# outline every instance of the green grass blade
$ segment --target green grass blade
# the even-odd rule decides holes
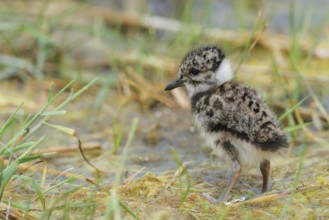
[[[22,158],[18,159],[18,162],[19,164],[24,163],[31,162],[36,160],[40,158],[40,156],[38,155],[32,155],[34,156],[29,156]]]
[[[21,109],[21,108],[23,104],[23,102],[22,102],[11,115],[7,120],[0,130],[0,138],[6,130],[15,122],[15,116],[19,109]]]
[[[301,106],[302,103],[307,100],[310,96],[307,96],[300,101],[285,112],[280,116],[278,120],[281,121],[289,115],[297,108],[300,106]]]
[[[69,135],[72,136],[74,136],[76,132],[75,130],[70,128],[59,125],[52,124],[44,122],[42,124],[52,128],[59,131]]]
[[[54,97],[50,98],[48,102],[49,102],[49,104],[53,103],[56,99],[68,89],[75,81],[76,80],[73,80],[71,81],[62,88]]]
[[[109,192],[110,193],[110,197],[107,203],[107,205],[105,213],[106,218],[109,219],[113,217],[113,216],[120,220],[121,217],[120,208],[118,207],[121,207],[127,211],[130,215],[136,219],[139,219],[136,214],[123,203],[119,200],[116,191],[115,187],[114,189]],[[122,175],[127,159],[131,144],[135,134],[138,123],[138,118],[133,118],[132,123],[129,131],[127,140],[124,148],[122,154],[118,170],[116,174],[114,186],[118,186],[120,183]]]
[[[98,80],[96,79],[94,79],[78,91],[71,96],[69,97],[54,109],[56,110],[60,110],[73,100],[79,96],[84,92],[92,85]]]
[[[134,219],[139,220],[141,219],[126,205],[122,202],[123,201],[118,200],[120,206],[131,215]]]
[[[292,202],[293,197],[294,198],[301,175],[303,167],[303,163],[306,150],[308,143],[307,139],[305,137],[302,147],[301,151],[300,156],[298,167],[296,174],[295,179],[293,186],[293,190],[288,199],[285,205],[282,210],[279,218],[280,220],[285,219],[287,219],[287,212]]]
[[[312,122],[308,122],[308,123],[299,124],[286,127],[283,129],[285,133],[286,132],[289,133],[289,132],[293,132],[301,129],[305,127],[313,124]]]
[[[131,144],[135,134],[138,123],[138,118],[134,118],[132,122],[132,123],[128,136],[125,146],[122,153],[122,156],[119,167],[120,167],[116,175],[115,183],[117,186],[120,182],[123,170],[128,157],[128,153],[130,149]]]
[[[2,171],[2,178],[0,184],[0,202],[2,199],[3,193],[7,185],[12,177],[17,171],[18,162],[14,162],[10,164]]]
[[[184,169],[179,173],[178,178],[179,182],[180,194],[180,207],[185,202],[188,195],[189,195],[191,183],[190,185],[190,177],[186,169],[183,165],[176,150],[173,148],[171,148],[172,153],[178,165],[179,170],[180,168]],[[187,185],[185,191],[183,188],[182,174],[184,174],[186,179],[186,183]]]
[[[46,209],[43,213],[39,219],[52,219],[51,216],[53,211],[57,209],[58,209],[57,204],[63,201],[64,200],[70,195],[74,193],[81,188],[76,188],[74,189],[73,189],[63,193],[63,195],[55,200],[50,208]]]
[[[23,175],[19,175],[21,176],[17,176],[16,179],[22,179],[28,182],[34,189],[38,197],[38,198],[42,205],[43,209],[46,209],[46,204],[44,195],[40,187],[35,181],[35,180],[30,177]]]
[[[61,182],[60,182],[56,184],[44,191],[44,193],[46,193],[66,183],[68,183],[72,182],[77,179],[79,179],[80,175],[75,175],[77,176],[70,177]]]
[[[50,103],[53,96],[54,88],[54,84],[52,81],[51,86],[49,90],[48,97],[48,103]]]
[[[2,156],[8,156],[10,154],[14,154],[12,153],[17,152],[28,148],[34,145],[36,143],[34,142],[26,142],[14,147],[14,148],[11,149],[11,148],[4,149],[0,154]]]
[[[62,115],[66,114],[66,111],[65,110],[61,110],[59,111],[47,111],[41,114],[41,116],[55,116]]]
[[[98,80],[96,79],[94,79],[78,91],[64,100],[64,101],[55,108],[54,111],[59,111],[63,109],[67,104],[71,102],[85,91],[93,84]],[[25,137],[23,140],[25,140],[31,136],[38,130],[40,129],[43,124],[42,123],[46,121],[50,116],[48,115],[49,116],[45,116],[39,123],[35,125]],[[53,102],[70,86],[75,82],[73,81],[72,81],[69,83],[54,96],[51,100],[46,106],[47,106]],[[44,113],[46,108],[44,108],[43,111],[39,111],[37,119],[43,113]],[[34,123],[35,119],[36,121],[35,117],[31,119]],[[33,124],[31,123],[30,123],[28,124]]]
[[[33,151],[37,145],[43,141],[45,137],[44,136],[42,137],[37,141],[30,147],[21,155],[20,156],[18,159],[22,159],[26,157],[32,152],[33,152]]]

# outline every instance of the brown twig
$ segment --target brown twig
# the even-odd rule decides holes
[[[4,209],[5,210],[0,210],[0,219],[22,219],[33,220],[36,218],[32,216],[24,211],[21,210],[17,208],[13,207],[9,204],[6,204],[2,202],[0,204],[0,209]]]
[[[70,147],[70,146],[68,147],[63,147],[53,148],[43,149],[39,150],[36,154],[41,154],[54,153],[59,154],[74,153],[79,150],[75,147]],[[101,150],[101,144],[97,142],[95,143],[87,143],[80,147],[84,150],[82,151],[90,151]]]
[[[106,172],[104,171],[103,171],[98,168],[90,162],[87,158],[84,153],[84,151],[82,147],[82,143],[81,140],[78,135],[76,131],[75,131],[73,135],[77,140],[78,142],[78,148],[82,156],[85,161],[86,162],[99,173],[102,172]]]
[[[245,204],[251,204],[269,202],[287,196],[291,195],[293,193],[299,193],[306,192],[314,190],[321,189],[321,186],[317,185],[312,185],[310,186],[304,187],[300,187],[296,189],[290,189],[286,191],[279,193],[277,193],[265,195],[260,196],[249,200],[237,203],[231,204],[234,206],[239,206]]]
[[[145,167],[142,167],[142,168],[127,178],[121,183],[124,184],[124,185],[129,183],[133,181],[139,174],[145,170]]]
[[[175,106],[175,102],[170,99],[163,91],[164,85],[160,84],[157,86],[161,86],[161,90],[159,90],[155,89],[157,85],[151,84],[145,78],[140,75],[136,73],[130,68],[127,69],[127,74],[126,76],[122,76],[121,81],[121,82],[126,84],[138,91],[139,96],[135,97],[138,99],[144,100],[144,101],[149,99],[152,100],[156,100],[166,105],[167,106],[171,107]]]
[[[34,166],[30,165],[32,164],[19,164],[17,167],[18,169],[23,171],[24,173],[27,170],[31,170],[36,172],[40,172],[42,173],[44,169],[42,167]],[[47,169],[47,172],[52,175],[59,175],[63,172],[55,169]],[[72,173],[66,172],[62,174],[64,175],[62,176],[69,177],[75,177],[80,175]],[[7,165],[9,164],[9,160],[5,159],[7,160],[4,160],[4,164]]]

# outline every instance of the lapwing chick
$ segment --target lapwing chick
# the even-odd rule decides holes
[[[287,147],[287,138],[280,128],[278,121],[275,115],[269,108],[257,91],[247,86],[234,81],[229,60],[225,56],[222,50],[217,47],[203,47],[192,51],[187,54],[180,65],[178,72],[178,78],[169,83],[165,88],[166,91],[182,86],[186,87],[190,99],[193,115],[196,123],[210,145],[214,153],[218,155],[224,154],[232,161],[233,167],[230,182],[217,200],[206,193],[202,194],[212,202],[216,203],[227,202],[230,191],[240,176],[242,169],[248,169],[255,166],[259,166],[263,179],[262,192],[269,191],[271,187],[270,178],[270,159],[277,154],[282,149]]]

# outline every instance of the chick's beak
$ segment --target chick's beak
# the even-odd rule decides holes
[[[164,91],[165,90],[166,91],[171,90],[178,87],[184,86],[184,81],[181,79],[176,79],[172,81],[165,87]]]

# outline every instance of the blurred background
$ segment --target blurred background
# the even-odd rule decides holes
[[[329,215],[325,209],[329,204],[326,194],[320,186],[328,187],[328,156],[329,88],[329,31],[328,20],[329,2],[325,0],[266,1],[256,0],[96,0],[92,1],[56,0],[0,0],[0,120],[2,127],[0,133],[1,203],[0,216],[17,218],[70,219],[80,216],[86,219],[102,218],[131,219],[207,219],[226,217],[283,217],[310,218]],[[248,206],[243,210],[238,211],[234,208],[214,207],[198,195],[202,190],[220,195],[221,186],[225,186],[229,164],[215,158],[193,125],[188,98],[184,89],[178,89],[168,93],[163,91],[166,84],[176,76],[178,67],[183,57],[189,50],[205,45],[215,45],[223,48],[231,62],[237,81],[256,87],[276,113],[289,137],[290,146],[286,157],[277,160],[274,164],[275,193],[302,185],[313,193],[311,199],[305,193],[282,197],[281,203],[277,200]],[[260,188],[260,173],[256,170],[241,179],[252,186]],[[238,184],[233,194],[250,193],[243,184]],[[80,140],[84,155],[80,155],[77,144]],[[296,207],[302,203],[306,207],[302,213]]]

